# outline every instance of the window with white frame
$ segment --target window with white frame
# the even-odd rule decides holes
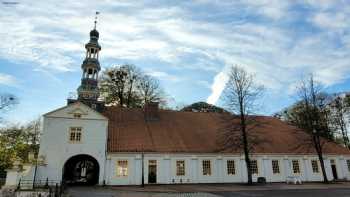
[[[350,160],[347,160],[347,166],[349,173],[350,171]]]
[[[69,141],[72,143],[77,143],[81,142],[82,134],[82,128],[80,127],[71,127],[69,133]]]
[[[257,160],[251,160],[250,163],[250,169],[252,174],[258,174],[258,165]]]
[[[227,174],[230,175],[235,175],[235,161],[233,160],[227,160]]]
[[[299,160],[292,160],[292,169],[294,174],[300,174],[300,169]]]
[[[176,175],[179,176],[185,176],[185,161],[183,160],[179,160],[177,161],[176,162]]]
[[[119,160],[118,162],[117,160],[116,175],[118,177],[124,177],[128,176],[128,161],[126,160]]]
[[[203,175],[211,175],[211,164],[210,160],[203,160],[202,163]]]
[[[319,173],[319,169],[318,162],[317,160],[312,160],[311,162],[313,173]]]
[[[279,162],[278,160],[272,160],[272,166],[273,174],[279,174],[280,173]]]

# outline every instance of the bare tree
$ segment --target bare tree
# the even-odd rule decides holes
[[[102,75],[100,85],[100,90],[107,104],[112,104],[116,103],[124,107],[135,107],[136,103],[135,99],[136,99],[135,91],[136,87],[135,83],[136,83],[139,76],[139,70],[135,66],[129,65],[121,65],[123,66],[114,67],[106,69]]]
[[[340,133],[342,137],[342,141],[344,145],[345,146],[349,149],[350,149],[350,145],[349,140],[347,126],[346,115],[349,111],[349,108],[345,102],[346,100],[346,98],[344,98],[344,99],[339,96],[337,96],[330,104],[330,109],[332,117],[331,120],[332,120],[331,124],[334,128],[335,130],[340,131]]]
[[[143,103],[143,105],[150,102],[156,102],[163,103],[166,101],[164,100],[165,96],[164,93],[161,87],[160,86],[159,81],[148,75],[144,75],[140,77],[139,86],[138,84],[139,95]]]
[[[308,132],[308,125],[309,125],[308,121],[304,121],[308,118],[307,115],[309,115],[305,112],[306,108],[304,100],[298,100],[297,102],[280,112],[275,114],[274,116],[280,119],[298,127]],[[328,94],[322,92],[318,92],[316,99],[318,106],[320,110],[318,115],[319,115],[320,122],[318,126],[321,131],[322,129],[322,137],[326,138],[329,140],[334,141],[334,131],[333,124],[331,116],[332,116],[331,111],[327,106],[331,99]],[[301,97],[299,93],[299,99]],[[299,92],[300,94],[300,89]]]
[[[120,66],[109,68],[104,71],[100,79],[100,91],[102,96],[107,104],[117,104],[123,107],[142,107],[145,103],[153,101],[163,104],[165,103],[165,96],[162,89],[159,84],[158,80],[150,76],[145,74],[140,70],[136,67],[132,65],[123,65]]]
[[[31,151],[35,153],[35,155],[37,155],[39,150],[39,146],[41,133],[41,121],[40,117],[36,119],[31,121],[25,125],[25,134],[26,144],[29,144],[30,146]]]
[[[230,123],[226,130],[224,137],[225,141],[223,142],[224,148],[236,148],[234,147],[242,148],[244,153],[247,170],[248,180],[248,184],[252,184],[252,179],[251,162],[250,155],[252,148],[258,141],[255,135],[250,132],[257,123],[254,119],[254,116],[250,116],[256,109],[258,97],[262,94],[264,88],[262,86],[256,85],[253,75],[246,72],[243,68],[236,66],[232,66],[228,74],[229,79],[225,87],[224,94],[224,101],[229,111],[234,114],[236,118],[232,118],[234,119],[238,119],[238,123],[231,118],[231,120],[228,120]]]
[[[324,146],[327,141],[325,137],[329,135],[329,131],[328,127],[325,127],[325,120],[327,111],[326,108],[326,102],[322,93],[321,93],[319,84],[315,83],[312,74],[309,79],[301,81],[298,87],[299,103],[301,107],[298,113],[300,123],[296,126],[305,130],[309,137],[303,140],[307,146],[308,145],[313,146],[318,156],[321,166],[324,182],[328,184],[328,181],[325,169],[323,151],[324,153]]]
[[[3,112],[9,109],[13,106],[17,104],[18,104],[18,98],[15,96],[11,94],[0,94],[0,112]],[[2,119],[0,116],[0,120]]]
[[[109,68],[105,70],[100,78],[100,91],[102,96],[107,104],[116,104],[120,106],[129,108],[136,107],[140,107],[144,106],[148,102],[158,102],[165,107],[166,101],[166,96],[164,92],[159,83],[159,81],[151,76],[144,73],[136,67],[132,65],[123,65],[120,66]]]
[[[137,91],[137,84],[141,77],[141,71],[134,66],[132,65],[126,65],[121,67],[124,72],[126,73],[125,78],[127,91],[126,89],[126,106],[129,107],[133,107],[137,106],[132,104],[135,104],[135,100],[137,100],[137,95],[136,97]]]
[[[11,94],[1,94],[0,97],[0,111],[1,111],[5,110],[18,103],[18,98]]]

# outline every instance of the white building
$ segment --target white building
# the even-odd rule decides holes
[[[104,107],[102,102],[98,101],[97,79],[100,68],[98,59],[101,48],[98,42],[99,34],[95,28],[90,33],[90,41],[86,45],[86,58],[82,65],[83,74],[82,83],[78,90],[79,96],[77,100],[69,100],[68,105],[43,115],[43,131],[39,153],[40,163],[35,174],[34,180],[64,180],[70,183],[120,185],[140,185],[143,179],[146,184],[203,183],[221,183],[246,182],[247,178],[245,162],[240,150],[221,149],[220,140],[224,113],[201,113],[160,110],[156,104],[149,104],[143,109],[127,109],[115,107]],[[284,182],[288,176],[298,176],[304,181],[323,181],[321,170],[317,156],[312,148],[304,145],[302,140],[306,137],[305,133],[275,118],[261,116],[256,119],[263,124],[253,129],[263,141],[254,147],[252,157],[252,169],[254,181],[259,177],[265,177],[268,182]],[[350,179],[350,151],[341,146],[330,142],[325,145],[325,163],[328,179]],[[33,177],[31,175],[23,178]]]
[[[217,137],[220,133],[218,127],[221,114],[209,113],[182,112],[151,109],[145,109],[153,113],[147,113],[142,109],[123,109],[115,107],[108,108],[101,114],[82,103],[77,102],[44,115],[44,131],[39,155],[45,159],[46,163],[38,169],[37,179],[64,180],[76,182],[86,180],[84,176],[98,177],[98,184],[119,185],[140,185],[142,180],[142,167],[144,171],[144,183],[168,184],[179,183],[220,183],[247,182],[246,168],[244,158],[239,152],[218,152]],[[322,181],[322,175],[318,159],[312,148],[298,147],[300,139],[304,137],[302,132],[277,119],[270,117],[260,117],[259,120],[265,123],[264,127],[258,129],[267,141],[258,145],[252,156],[253,160],[254,181],[258,177],[265,177],[268,182],[284,182],[287,176],[298,176],[304,181]],[[350,156],[348,150],[336,144],[329,143],[326,148],[326,158],[325,162],[328,179],[350,179]],[[81,166],[87,163],[92,163],[87,166],[87,174],[83,174]]]

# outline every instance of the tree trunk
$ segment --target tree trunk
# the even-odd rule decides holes
[[[241,121],[241,127],[243,142],[244,153],[245,159],[247,170],[248,185],[252,185],[253,182],[252,181],[251,164],[249,154],[248,142],[247,138],[246,129],[246,124],[245,117],[243,113],[242,112],[240,117]]]
[[[124,103],[124,88],[121,88],[117,91],[119,91],[118,94],[119,99],[120,103],[120,106],[123,107]]]
[[[120,106],[123,107],[124,103],[123,94],[119,94]]]
[[[349,138],[348,137],[342,129],[342,134],[344,145],[349,149],[350,149]]]
[[[327,183],[328,183],[328,178],[327,177],[325,168],[324,163],[323,155],[322,154],[318,154],[319,159],[320,163],[323,176],[324,181],[322,182]]]
[[[127,106],[128,108],[132,106],[130,106],[131,102],[132,91],[133,85],[133,80],[130,81],[130,86],[128,92],[127,102]]]
[[[340,127],[342,135],[344,145],[349,149],[350,149],[349,138],[348,138],[345,124],[343,120],[339,120],[341,121],[340,123]]]
[[[323,154],[322,148],[320,140],[320,137],[318,136],[314,136],[314,140],[316,152],[317,152],[321,167],[323,177],[323,181],[324,183],[328,183],[328,180],[325,168]]]

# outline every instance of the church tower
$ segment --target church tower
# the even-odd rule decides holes
[[[99,33],[96,29],[97,20],[97,16],[98,12],[97,11],[94,23],[94,29],[90,31],[90,38],[89,43],[85,44],[86,54],[85,58],[81,66],[82,71],[82,75],[81,84],[77,90],[78,94],[78,101],[79,101],[99,111],[103,107],[103,103],[100,101],[98,101],[99,96],[98,83],[98,74],[101,69],[99,61],[99,54],[101,47],[98,42],[99,37]]]

